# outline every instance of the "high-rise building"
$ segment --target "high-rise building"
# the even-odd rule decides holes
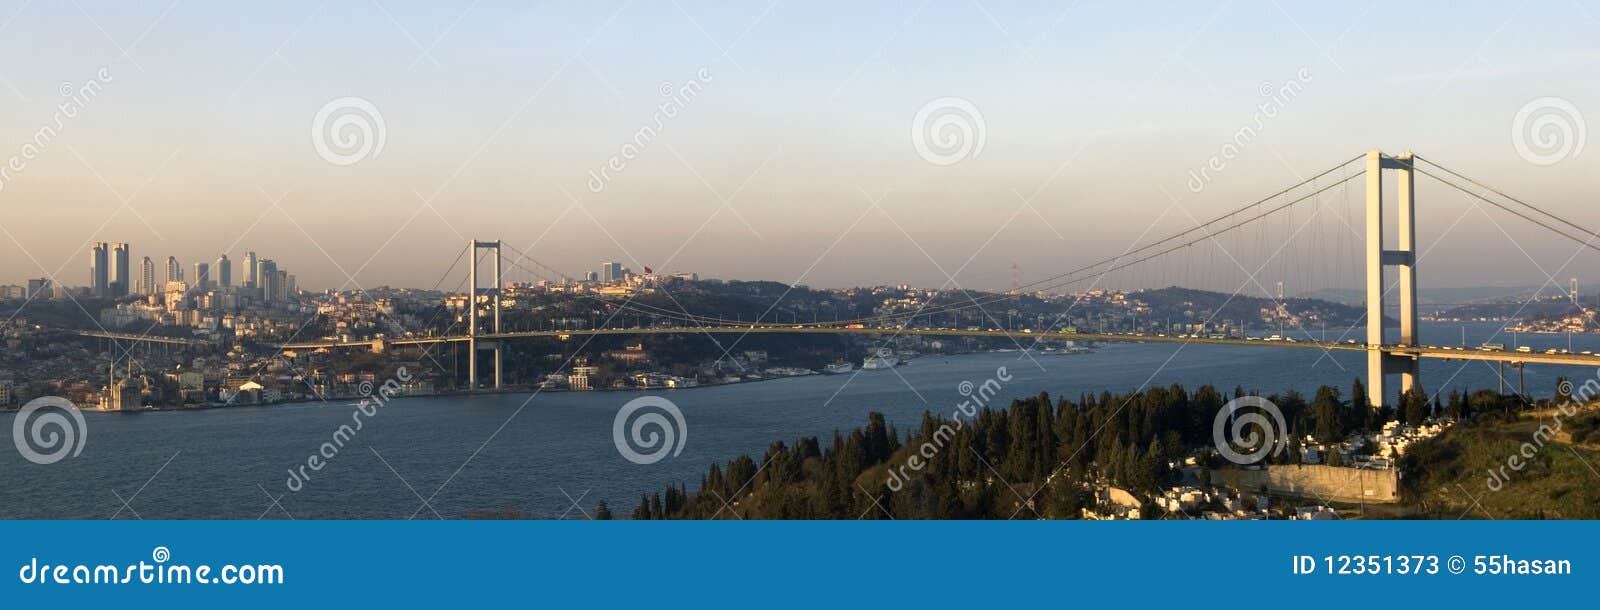
[[[91,253],[90,276],[89,288],[91,296],[98,297],[108,296],[109,278],[109,245],[102,242],[94,245]]]
[[[118,243],[113,246],[111,254],[109,285],[110,296],[121,297],[129,294],[131,281],[129,265],[129,243]]]
[[[231,263],[226,254],[220,255],[215,264],[214,274],[216,279],[216,285],[221,288],[227,288],[232,286],[231,267]]]
[[[285,291],[287,296],[293,297],[298,295],[297,277],[292,274],[286,274]]]
[[[180,282],[184,280],[182,266],[175,257],[169,256],[166,261],[166,282]]]
[[[210,281],[210,264],[203,262],[194,262],[194,275],[191,279],[196,290],[203,292],[211,288]]]
[[[602,265],[601,280],[606,283],[616,282],[621,280],[622,267],[620,263],[616,262],[607,262]]]
[[[286,270],[279,270],[274,281],[275,300],[280,301],[286,300],[289,295],[288,284],[289,286],[288,274]]]
[[[261,300],[268,303],[276,301],[279,289],[276,285],[278,280],[278,272],[276,264],[272,259],[259,259],[255,267],[254,278],[257,283],[256,285],[260,292]]]
[[[141,283],[139,287],[139,293],[147,295],[153,295],[160,293],[160,286],[156,284],[157,279],[154,262],[147,256],[142,259],[142,268]]]
[[[248,290],[253,290],[259,288],[258,275],[258,260],[255,251],[247,251],[244,261],[244,288]]]

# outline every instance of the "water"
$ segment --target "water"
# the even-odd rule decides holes
[[[655,492],[670,482],[696,486],[709,464],[749,452],[758,458],[770,442],[817,434],[827,443],[835,429],[846,430],[863,424],[869,411],[881,411],[903,432],[915,426],[924,410],[949,415],[962,397],[956,389],[963,379],[980,385],[1004,365],[1012,380],[1003,384],[1002,398],[1030,396],[1044,390],[1057,397],[1180,383],[1192,388],[1208,382],[1228,390],[1237,385],[1270,393],[1292,387],[1308,394],[1323,383],[1347,389],[1354,378],[1365,375],[1361,353],[1176,344],[1111,344],[1088,355],[1036,355],[1037,364],[1019,352],[923,357],[895,370],[797,378],[656,393],[674,401],[685,415],[688,434],[682,454],[645,466],[626,461],[612,442],[612,421],[622,404],[642,394],[629,392],[550,393],[403,399],[381,409],[340,451],[297,492],[287,491],[288,469],[299,467],[351,417],[349,401],[195,411],[128,414],[85,413],[88,433],[82,454],[50,465],[29,464],[15,450],[0,451],[0,518],[218,518],[222,519],[293,518],[461,518],[473,512],[513,510],[538,518],[580,517],[603,498],[619,516],[633,510],[641,492]],[[1422,377],[1428,391],[1495,388],[1494,364],[1425,360]],[[1499,324],[1424,324],[1424,344],[1457,344],[1464,326],[1469,347],[1491,339]],[[1596,371],[1575,367],[1529,367],[1525,379],[1530,395],[1549,396],[1559,374],[1582,380]],[[1517,342],[1539,349],[1568,346],[1566,335],[1519,335]],[[1574,336],[1573,350],[1600,350],[1600,336]],[[15,414],[0,415],[0,429],[11,429]],[[1511,337],[1493,337],[1511,347]]]

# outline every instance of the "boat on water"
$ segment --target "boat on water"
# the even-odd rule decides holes
[[[828,374],[838,374],[849,373],[855,370],[855,366],[851,363],[842,361],[826,366],[823,371]]]
[[[879,348],[875,354],[864,359],[862,366],[862,370],[875,370],[890,369],[902,363],[899,358],[890,348]]]
[[[1086,347],[1071,345],[1059,348],[1053,347],[1045,348],[1041,353],[1044,355],[1070,355],[1087,354],[1093,351]]]

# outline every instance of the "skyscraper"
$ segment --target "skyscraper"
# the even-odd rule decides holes
[[[232,286],[231,267],[231,263],[226,254],[220,255],[215,264],[214,273],[218,288],[227,288]]]
[[[108,261],[109,248],[108,244],[102,242],[93,246],[91,254],[90,275],[89,287],[91,296],[102,297],[107,296],[109,283],[109,276]]]
[[[158,294],[160,291],[156,283],[155,263],[147,256],[142,259],[142,278],[139,290],[141,294],[149,295]]]
[[[602,266],[601,278],[602,282],[609,283],[615,282],[621,280],[621,264],[617,262],[605,262]]]
[[[195,262],[194,265],[193,287],[198,291],[203,292],[210,289],[210,267],[208,263],[202,262]]]
[[[278,278],[278,272],[276,264],[272,259],[260,259],[257,263],[254,274],[260,293],[262,301],[268,303],[273,302],[277,297],[279,289],[276,285]]]
[[[109,290],[110,296],[119,297],[129,295],[131,279],[129,265],[129,243],[118,243],[113,246],[110,264]]]
[[[259,285],[258,280],[258,262],[256,253],[253,251],[247,251],[244,261],[244,287],[247,291],[257,289]]]
[[[182,266],[175,257],[169,256],[166,262],[166,282],[180,282],[184,280]]]

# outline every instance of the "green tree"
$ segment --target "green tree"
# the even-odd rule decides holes
[[[1333,442],[1343,437],[1345,432],[1342,414],[1344,407],[1339,398],[1338,390],[1328,386],[1322,386],[1318,391],[1311,407],[1311,413],[1315,423],[1314,435],[1320,442]]]
[[[1401,410],[1405,423],[1412,426],[1421,425],[1428,415],[1429,407],[1429,401],[1425,392],[1418,386],[1414,386],[1411,390],[1404,394],[1401,399]]]

